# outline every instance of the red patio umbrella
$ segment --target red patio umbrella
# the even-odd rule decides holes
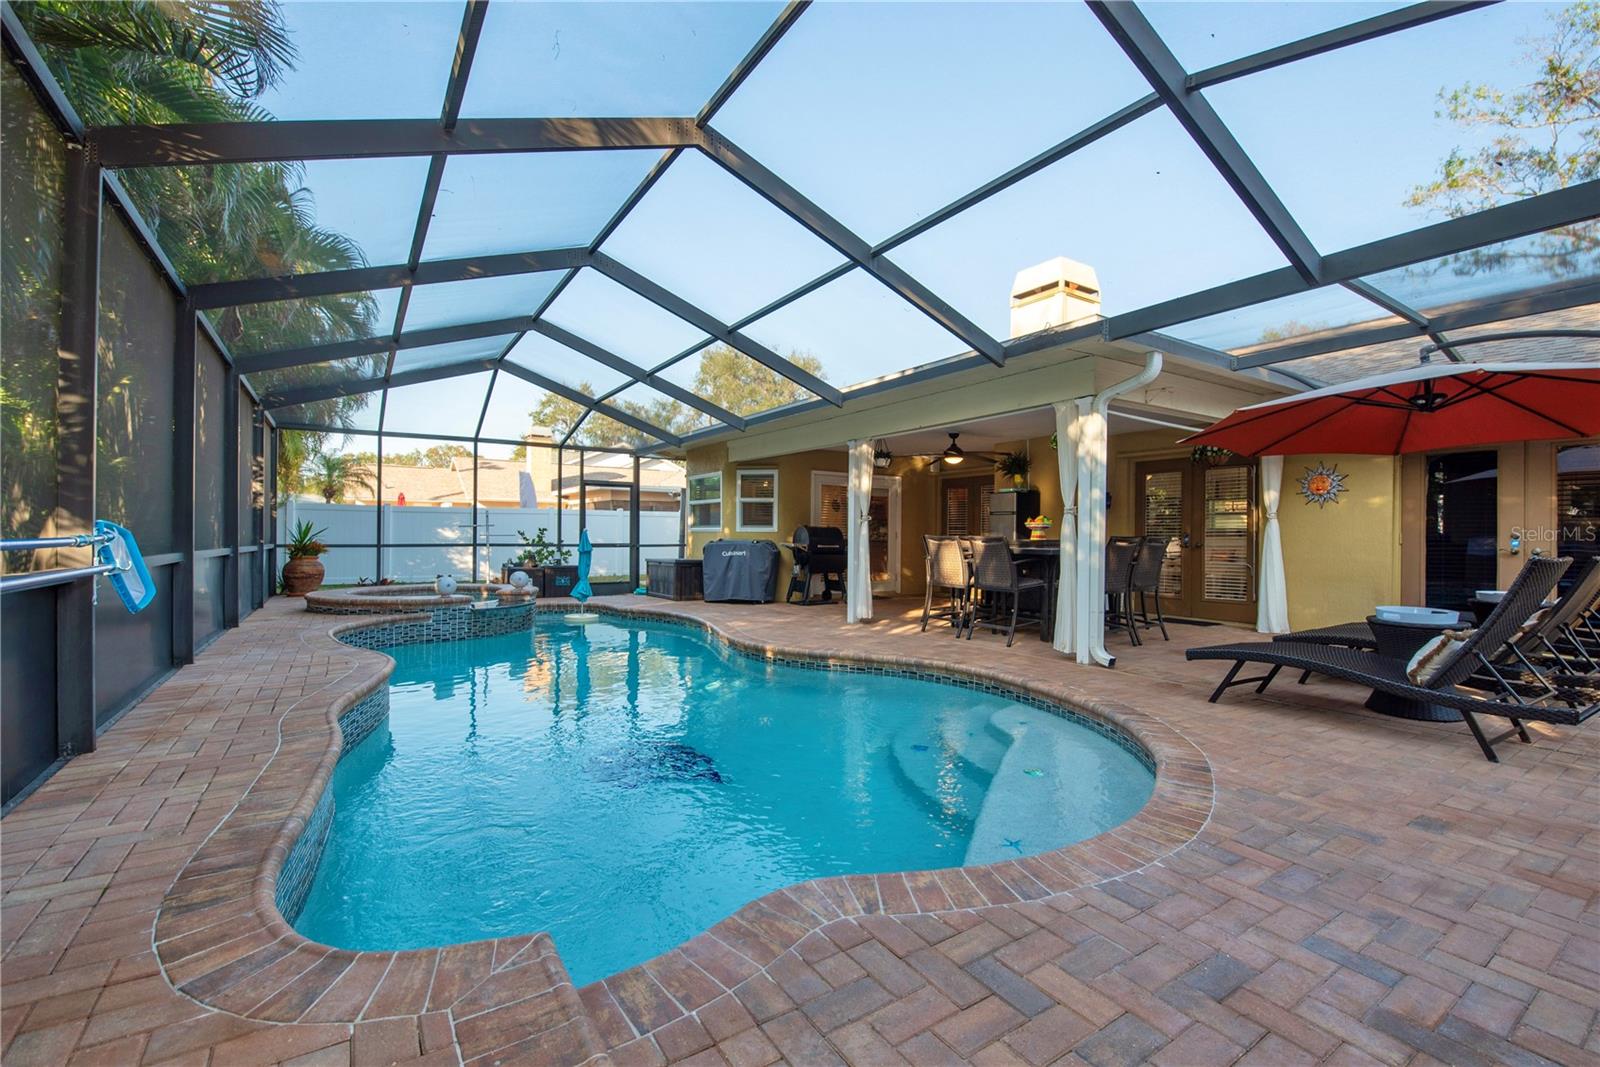
[[[1331,453],[1404,454],[1513,441],[1571,438],[1600,434],[1600,363],[1443,363],[1428,364],[1241,408],[1183,442],[1220,447],[1245,456]]]

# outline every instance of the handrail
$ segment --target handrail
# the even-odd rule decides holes
[[[0,576],[0,595],[8,594],[68,583],[85,578],[92,578],[120,569],[114,564],[100,564],[78,568],[58,569]]]
[[[59,585],[118,571],[122,569],[115,563],[68,568],[61,568],[0,576],[0,595]],[[60,548],[80,548],[107,544],[115,539],[115,534],[108,532],[96,534],[80,534],[51,537],[6,539],[0,540],[0,551],[21,551]]]
[[[79,548],[108,543],[114,538],[115,534],[105,533],[103,534],[82,534],[53,537],[6,539],[0,540],[0,551],[27,550],[35,550],[55,548]]]

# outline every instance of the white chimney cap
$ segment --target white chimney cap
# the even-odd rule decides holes
[[[1019,302],[1065,289],[1077,291],[1084,297],[1098,302],[1100,290],[1097,274],[1091,266],[1060,256],[1017,272],[1011,291],[1012,302]]]

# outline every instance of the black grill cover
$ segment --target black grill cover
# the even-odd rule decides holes
[[[769,541],[718,540],[706,545],[703,555],[703,598],[707,601],[740,601],[762,603],[771,602],[775,596],[779,555],[777,545]]]

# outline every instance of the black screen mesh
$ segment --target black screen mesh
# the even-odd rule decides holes
[[[195,444],[196,463],[195,480],[195,539],[197,549],[224,547],[224,474],[226,455],[226,366],[220,353],[202,331],[196,343],[197,378]]]
[[[120,215],[108,209],[104,221],[100,278],[97,515],[130,527],[146,555],[173,551],[174,360],[176,309],[174,296]]]
[[[0,134],[0,264],[3,273],[3,299],[0,303],[0,410],[3,414],[3,436],[0,440],[0,483],[4,503],[0,507],[0,525],[5,537],[37,536],[44,532],[56,503],[55,420],[63,215],[64,148],[58,134],[12,67],[5,64],[0,104],[4,127]],[[23,552],[5,560],[7,571],[49,567],[50,554]]]

